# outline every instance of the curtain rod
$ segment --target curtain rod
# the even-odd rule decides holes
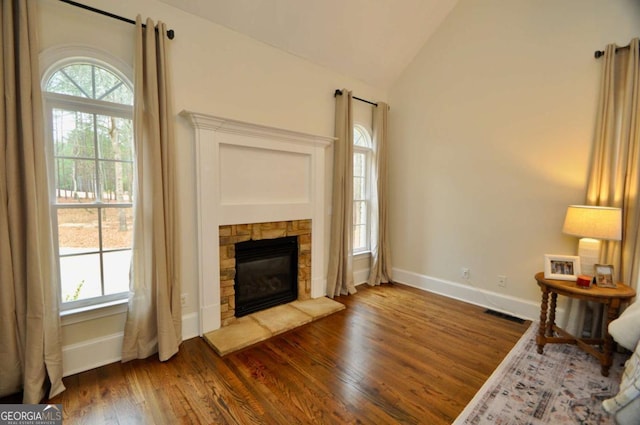
[[[70,0],[60,0],[61,2],[87,10],[105,16],[110,17],[115,19],[135,25],[136,21],[108,12],[89,6]],[[167,30],[167,37],[170,39],[174,39],[175,34],[174,30],[170,29],[171,30]],[[143,23],[142,26],[144,28],[147,26]]]
[[[597,59],[605,55],[605,51],[602,51],[596,50],[594,53],[594,57]],[[616,47],[615,51],[616,53],[619,51],[623,50],[627,50],[631,47],[628,45],[620,47]]]
[[[354,96],[352,96],[352,98],[360,101],[377,107],[378,105],[377,103],[364,99]],[[336,89],[334,93],[334,97],[340,95],[342,95],[342,91],[340,89]]]

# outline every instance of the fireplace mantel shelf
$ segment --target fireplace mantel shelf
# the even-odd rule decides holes
[[[331,145],[336,139],[335,137],[322,136],[257,124],[193,112],[184,109],[179,115],[186,117],[191,123],[193,127],[232,134],[241,134],[255,137],[281,141],[304,143],[326,147]]]

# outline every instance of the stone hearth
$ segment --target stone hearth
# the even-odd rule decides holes
[[[218,355],[223,356],[247,347],[339,311],[346,308],[343,304],[325,297],[302,301],[298,301],[278,306],[248,315],[233,321],[229,325],[203,335],[208,344],[215,350]]]

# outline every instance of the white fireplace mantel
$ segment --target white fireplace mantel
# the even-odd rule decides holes
[[[311,294],[312,298],[324,296],[326,291],[326,275],[324,269],[325,177],[325,151],[335,138],[314,135],[239,121],[184,110],[181,115],[189,120],[195,131],[195,152],[197,192],[199,323],[200,335],[221,327],[218,228],[223,225],[312,219],[312,263]]]

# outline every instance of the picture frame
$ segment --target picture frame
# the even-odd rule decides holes
[[[613,265],[603,264],[594,264],[595,276],[595,282],[598,287],[605,288],[616,288],[616,284],[614,280],[613,273]]]
[[[578,256],[547,254],[544,255],[544,277],[547,279],[563,280],[572,281],[576,281],[578,276],[581,272],[580,258]]]

